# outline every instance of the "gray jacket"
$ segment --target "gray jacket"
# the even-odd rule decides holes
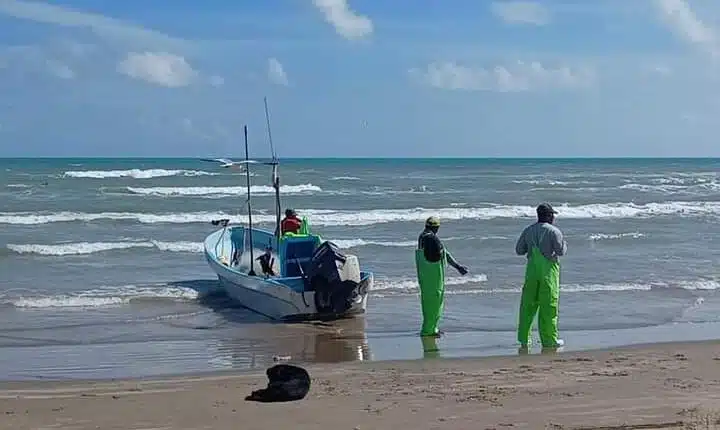
[[[550,260],[554,261],[558,261],[558,257],[565,255],[567,250],[567,244],[560,229],[551,224],[537,222],[525,228],[518,239],[516,246],[516,254],[521,255],[528,254],[533,247],[537,247],[544,256]]]

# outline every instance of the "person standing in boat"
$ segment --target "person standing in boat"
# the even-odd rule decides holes
[[[421,336],[440,336],[439,321],[443,310],[444,300],[445,268],[447,263],[463,275],[468,274],[468,269],[464,266],[459,264],[445,247],[437,234],[440,224],[438,217],[431,216],[426,220],[424,229],[418,239],[418,246],[415,252],[415,259],[417,275],[420,291],[422,315],[423,320],[421,331]]]

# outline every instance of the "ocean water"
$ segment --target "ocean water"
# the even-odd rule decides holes
[[[720,159],[494,160],[282,160],[281,171],[283,207],[293,207],[309,219],[314,230],[360,258],[361,264],[377,274],[367,316],[330,324],[275,324],[214,294],[218,286],[202,254],[201,240],[216,228],[209,221],[222,216],[245,222],[245,174],[194,159],[0,159],[0,379],[68,378],[140,376],[213,370],[262,368],[278,360],[335,362],[339,361],[515,353],[515,330],[524,259],[514,254],[514,242],[523,228],[534,220],[534,206],[545,200],[560,211],[556,223],[566,235],[569,253],[562,261],[560,328],[569,350],[630,343],[715,338],[720,320]],[[471,269],[465,278],[449,269],[443,339],[424,345],[418,336],[420,317],[412,250],[425,219],[432,214],[441,217],[440,235],[455,257]],[[274,203],[268,167],[252,167],[254,222],[272,229]]]

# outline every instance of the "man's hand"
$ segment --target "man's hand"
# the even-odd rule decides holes
[[[464,276],[465,275],[468,273],[468,269],[464,266],[462,265],[458,265],[456,268],[460,274]]]

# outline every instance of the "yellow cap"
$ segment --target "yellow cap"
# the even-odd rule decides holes
[[[425,226],[430,227],[436,227],[440,225],[440,219],[434,216],[432,216],[426,219]]]

